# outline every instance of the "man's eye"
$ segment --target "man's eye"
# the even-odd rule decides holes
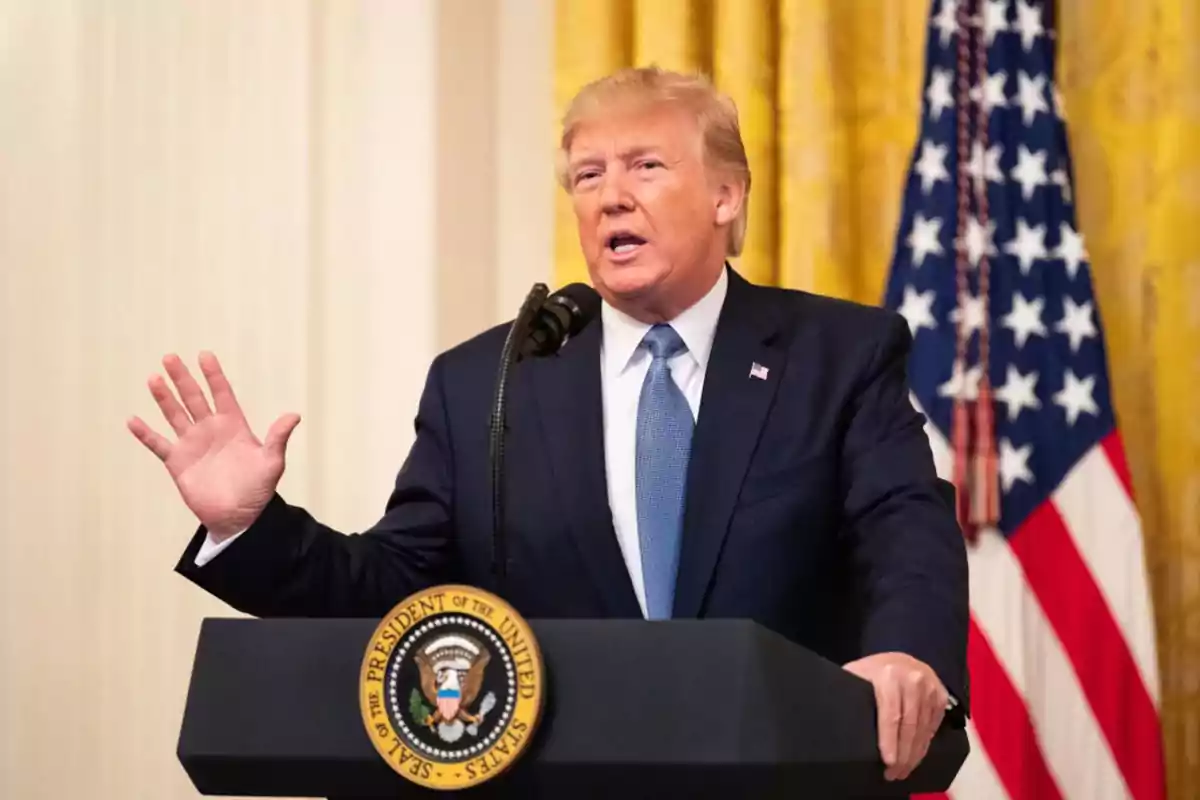
[[[639,162],[638,167],[644,170],[664,167],[661,161],[652,159]]]
[[[576,174],[574,183],[577,185],[588,180],[598,177],[599,173],[597,170],[585,170]]]

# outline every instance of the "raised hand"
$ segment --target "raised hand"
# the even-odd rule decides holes
[[[285,414],[275,421],[262,442],[253,434],[215,355],[205,352],[198,357],[201,370],[206,379],[214,402],[211,409],[202,389],[176,354],[163,358],[164,367],[178,391],[179,399],[160,375],[151,376],[148,387],[177,438],[174,442],[154,431],[136,415],[126,423],[132,434],[164,463],[184,501],[217,542],[250,526],[269,502],[284,471],[287,441],[301,418],[296,414]]]

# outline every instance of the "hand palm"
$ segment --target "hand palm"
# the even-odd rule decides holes
[[[223,414],[217,414],[197,422],[177,443],[164,463],[188,506],[201,520],[218,517],[232,509],[243,509],[262,506],[282,475],[283,462],[264,451],[263,446],[242,420]]]
[[[186,504],[215,537],[222,538],[250,526],[269,502],[284,471],[286,442],[299,419],[295,414],[282,416],[270,429],[264,442],[259,440],[251,430],[214,355],[202,354],[200,363],[211,390],[216,411],[210,410],[205,395],[176,356],[168,356],[163,363],[179,391],[182,406],[160,376],[154,376],[149,384],[152,395],[179,439],[172,443],[152,430],[139,418],[130,419],[129,428],[139,440],[162,460]]]

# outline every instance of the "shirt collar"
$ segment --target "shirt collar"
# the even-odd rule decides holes
[[[711,350],[717,324],[727,291],[728,281],[727,270],[723,267],[715,284],[703,298],[669,322],[684,342],[697,364],[705,367]],[[603,359],[607,374],[616,376],[628,366],[651,325],[637,320],[604,302],[601,309]]]

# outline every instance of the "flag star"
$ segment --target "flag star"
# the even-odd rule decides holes
[[[1050,110],[1045,98],[1046,76],[1041,74],[1033,78],[1023,71],[1018,71],[1018,96],[1017,103],[1022,107],[1024,126],[1030,126],[1036,117],[1038,111],[1046,112]]]
[[[1084,338],[1094,338],[1099,334],[1093,322],[1093,305],[1091,300],[1077,306],[1070,296],[1064,297],[1063,317],[1055,326],[1054,331],[1068,335],[1072,352],[1076,354]]]
[[[1007,73],[1003,71],[988,75],[982,85],[975,85],[969,92],[969,96],[972,101],[982,104],[984,113],[988,115],[994,107],[1007,107],[1008,103],[1005,91],[1005,86],[1007,78]]]
[[[1022,349],[1029,336],[1035,334],[1045,337],[1048,333],[1041,316],[1044,308],[1044,298],[1038,297],[1031,302],[1026,300],[1020,292],[1014,292],[1012,310],[1000,321],[1003,327],[1013,331],[1015,341],[1018,349]]]
[[[943,111],[954,105],[954,99],[951,93],[952,84],[954,77],[952,71],[935,67],[932,71],[930,83],[926,93],[926,98],[930,107],[930,116],[934,121],[938,121]]]
[[[957,20],[958,10],[958,0],[942,0],[938,15],[932,19],[932,26],[940,32],[939,40],[942,47],[948,46],[951,37],[958,32],[958,24]]]
[[[1007,16],[1008,0],[987,0],[982,23],[986,42],[990,47],[998,33],[1010,30]]]
[[[1063,259],[1070,278],[1074,279],[1081,263],[1086,262],[1088,258],[1082,235],[1073,229],[1069,223],[1064,221],[1060,225],[1060,243],[1053,252],[1054,257]]]
[[[961,395],[964,400],[973,401],[978,398],[978,390],[982,372],[982,365],[976,365],[967,370],[964,377],[961,362],[956,361],[950,379],[945,383],[939,386],[938,391],[939,396],[956,398]]]
[[[1041,404],[1036,395],[1037,371],[1031,372],[1027,375],[1023,375],[1010,363],[1007,367],[1006,383],[995,390],[995,398],[1008,406],[1008,417],[1010,422],[1016,419],[1024,408],[1035,410],[1040,408]]]
[[[945,162],[948,151],[948,145],[937,144],[925,139],[922,143],[922,148],[920,157],[914,167],[914,171],[922,178],[922,190],[925,194],[929,193],[938,180],[949,182],[950,177]]]
[[[950,322],[961,323],[964,336],[970,336],[974,331],[982,329],[985,323],[985,315],[984,298],[979,296],[967,295],[960,303],[959,307],[955,308],[949,315]]]
[[[1064,202],[1070,204],[1072,200],[1071,186],[1065,169],[1059,168],[1054,171],[1050,176],[1051,182],[1060,188]]]
[[[921,328],[936,329],[937,325],[932,312],[932,307],[936,294],[933,289],[919,293],[911,286],[905,286],[903,304],[896,310],[908,321],[911,334],[915,337]]]
[[[973,267],[977,267],[984,255],[992,256],[996,254],[994,239],[996,224],[994,220],[989,220],[986,229],[976,217],[972,215],[968,219],[967,230],[965,234],[956,244],[965,249],[968,259]]]
[[[1028,461],[1032,453],[1033,445],[1028,444],[1020,448],[1014,448],[1009,439],[1005,438],[1000,440],[999,470],[1003,489],[1005,493],[1010,492],[1017,479],[1030,484],[1034,484],[1034,477],[1028,465]]]
[[[1065,373],[1063,389],[1053,396],[1053,402],[1064,408],[1068,425],[1072,427],[1082,411],[1098,416],[1100,411],[1093,398],[1095,375],[1089,376],[1082,380],[1077,379],[1072,370],[1068,368]]]
[[[1045,34],[1045,29],[1043,25],[1041,9],[1038,5],[1026,2],[1026,0],[1018,0],[1017,7],[1017,18],[1013,29],[1020,33],[1023,49],[1027,52],[1031,50],[1037,37]]]
[[[1047,185],[1049,179],[1046,170],[1047,151],[1032,152],[1022,143],[1018,149],[1018,163],[1011,173],[1011,177],[1022,186],[1022,197],[1027,201],[1031,199],[1037,187]]]
[[[999,164],[1003,154],[1003,146],[997,143],[989,147],[985,153],[981,142],[975,140],[973,144],[971,158],[967,166],[967,172],[974,180],[978,188],[983,179],[996,183],[1003,183],[1003,176]]]
[[[1023,275],[1028,275],[1031,267],[1035,259],[1044,259],[1049,256],[1044,243],[1046,230],[1044,225],[1030,227],[1024,218],[1017,218],[1017,229],[1014,238],[1004,245],[1004,252],[1017,258]]]
[[[918,212],[914,217],[912,229],[906,243],[913,249],[913,262],[916,267],[921,266],[926,256],[931,254],[942,255],[944,250],[940,241],[940,234],[943,222],[940,218],[926,219]]]

